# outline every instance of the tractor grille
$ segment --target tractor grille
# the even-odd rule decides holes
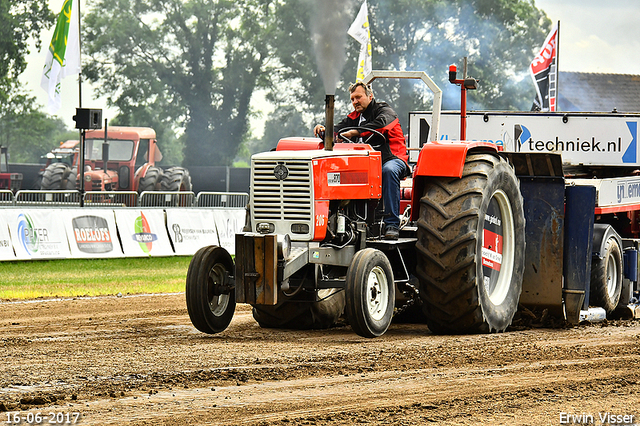
[[[310,161],[255,160],[252,176],[253,181],[251,198],[254,217],[257,221],[281,221],[279,220],[302,222],[310,222],[312,217],[312,199],[313,201]],[[273,170],[279,165],[284,165],[288,171],[288,176],[282,180],[277,179]]]

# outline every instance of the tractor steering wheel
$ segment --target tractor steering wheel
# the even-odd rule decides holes
[[[380,132],[376,130],[370,129],[360,126],[354,126],[350,127],[346,127],[340,130],[338,134],[339,138],[349,143],[352,142],[349,138],[342,134],[350,130],[357,130],[361,132],[359,133],[366,132],[372,133],[367,138],[363,140],[363,143],[368,143],[375,135],[380,136],[383,140],[385,139],[384,135]]]

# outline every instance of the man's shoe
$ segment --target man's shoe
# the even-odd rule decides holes
[[[385,229],[384,238],[386,240],[397,240],[399,236],[399,232],[398,228],[394,227],[388,227]]]

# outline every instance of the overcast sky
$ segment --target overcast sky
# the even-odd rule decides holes
[[[640,0],[535,0],[536,6],[545,11],[553,22],[560,21],[559,71],[597,72],[602,73],[640,74]],[[43,52],[38,53],[33,49],[28,58],[28,67],[21,80],[42,105],[46,105],[46,93],[39,86],[45,56]],[[68,127],[74,128],[75,124],[72,119],[78,104],[78,83],[76,78],[70,76],[62,81],[63,105],[57,115],[64,120]],[[115,111],[107,109],[105,100],[94,100],[92,87],[84,81],[82,88],[83,92],[83,108],[103,108],[103,118],[109,119],[115,115]],[[49,0],[50,8],[57,14],[62,8],[63,0]],[[42,45],[48,47],[53,30],[42,33]],[[82,11],[86,10],[85,0],[82,0]]]

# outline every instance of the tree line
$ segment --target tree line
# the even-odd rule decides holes
[[[312,124],[323,121],[325,90],[319,71],[322,67],[336,67],[340,73],[336,89],[336,115],[350,111],[346,89],[355,78],[359,44],[348,37],[341,57],[329,62],[317,63],[310,29],[320,17],[314,0],[94,0],[82,9],[83,78],[93,83],[119,113],[109,121],[113,124],[154,127],[165,159],[188,166],[228,165],[247,159],[251,153],[271,149],[282,136],[309,135]],[[367,0],[373,51],[373,68],[426,71],[444,91],[444,109],[459,108],[459,89],[448,84],[448,64],[462,65],[462,57],[468,57],[468,74],[480,80],[480,89],[469,93],[470,109],[528,110],[535,93],[526,69],[552,24],[544,12],[535,7],[533,0],[490,1],[486,0]],[[4,59],[0,65],[0,142],[11,147],[12,161],[33,161],[58,143],[66,130],[62,122],[43,113],[30,95],[21,91],[16,78],[24,70],[27,39],[38,39],[40,32],[55,22],[45,0],[0,0],[0,17],[11,24],[0,29],[0,52]],[[374,96],[391,104],[404,122],[410,110],[430,109],[430,97],[421,86],[409,81],[375,81]],[[262,137],[256,138],[250,128],[250,119],[267,111]],[[361,0],[340,1],[341,12],[355,19]],[[326,32],[346,31],[343,20],[323,19]]]

